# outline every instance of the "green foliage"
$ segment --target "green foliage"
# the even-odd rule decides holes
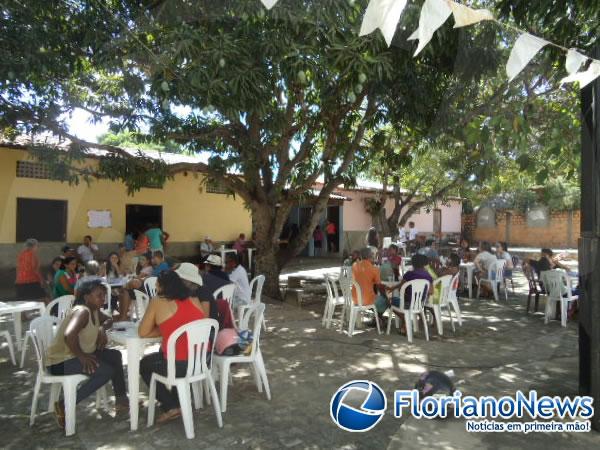
[[[125,131],[118,133],[106,133],[99,137],[99,142],[102,144],[106,144],[123,148],[136,149],[144,151],[156,151],[172,153],[182,153],[184,150],[181,145],[177,144],[173,141],[169,141],[162,143],[150,141],[146,135],[130,131]]]

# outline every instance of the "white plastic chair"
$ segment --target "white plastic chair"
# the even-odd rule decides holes
[[[547,324],[552,317],[555,303],[560,301],[561,313],[561,323],[562,327],[566,327],[569,302],[578,301],[578,296],[572,295],[570,282],[568,276],[563,270],[556,269],[542,272],[542,282],[547,293],[547,297],[545,311],[545,324]]]
[[[247,308],[252,304],[261,303],[262,295],[262,291],[265,280],[265,275],[259,275],[255,277],[250,281],[251,300],[250,304],[246,305],[240,305],[238,308],[238,315],[240,321]],[[263,314],[263,321],[262,325],[265,332],[267,331],[266,322]]]
[[[392,237],[384,237],[383,239],[382,248],[385,249],[389,248],[392,243]]]
[[[356,293],[356,298],[357,300],[356,305],[353,301],[351,295],[351,302],[349,312],[349,328],[348,333],[351,338],[353,336],[356,322],[359,316],[359,314],[363,314],[365,312],[374,312],[375,318],[378,334],[381,334],[381,329],[379,319],[375,305],[376,304],[364,305],[363,302],[362,290],[358,282],[354,280],[352,282],[352,288]]]
[[[150,298],[154,298],[156,295],[156,287],[157,277],[149,277],[144,280],[144,287],[146,291]]]
[[[106,289],[107,293],[106,295],[107,303],[105,304],[105,308],[103,308],[103,311],[108,314],[109,317],[112,317],[112,290],[111,286],[107,283],[102,283]]]
[[[12,364],[16,366],[16,361],[15,357],[14,348],[11,335],[10,335],[9,331],[5,330],[4,331],[0,331],[0,336],[5,338],[7,342],[8,347],[11,360]]]
[[[149,389],[148,417],[147,424],[149,428],[154,422],[156,398],[156,383],[160,382],[169,388],[176,387],[178,395],[186,436],[189,440],[195,437],[190,389],[196,383],[204,383],[210,393],[219,429],[223,426],[218,396],[210,368],[209,343],[211,334],[216,336],[219,326],[217,321],[213,319],[201,319],[189,323],[180,327],[171,334],[167,343],[167,376],[152,373]],[[188,358],[187,371],[185,377],[176,377],[175,359],[176,355],[176,340],[184,334],[187,336],[188,348]],[[194,396],[197,403],[199,398],[194,390]]]
[[[418,329],[417,316],[420,316],[423,322],[426,339],[428,342],[429,336],[428,327],[424,309],[425,295],[429,288],[429,284],[428,280],[418,279],[404,283],[400,289],[399,296],[404,307],[405,290],[409,287],[411,288],[411,301],[408,309],[401,308],[394,306],[391,307],[391,313],[388,321],[387,334],[390,333],[392,321],[395,317],[396,327],[399,328],[399,319],[398,314],[403,313],[405,320],[408,340],[411,344],[413,340],[413,332]]]
[[[345,320],[352,306],[353,301],[352,298],[352,283],[351,272],[342,270],[338,282],[344,303],[343,304],[342,313],[340,323],[340,331],[343,331]]]
[[[64,393],[65,415],[65,435],[69,436],[75,434],[76,412],[76,402],[77,386],[89,378],[84,374],[69,375],[51,375],[46,368],[46,352],[53,338],[58,326],[58,319],[52,316],[43,316],[33,320],[30,325],[30,333],[36,354],[38,365],[38,372],[34,386],[30,418],[30,426],[34,425],[41,384],[51,384],[51,390],[49,398],[48,411],[52,411],[54,402],[58,400],[61,388]],[[106,393],[104,385],[96,393],[96,408],[100,409],[102,403],[106,406]]]
[[[451,279],[450,286],[448,294],[448,301],[449,305],[453,308],[457,316],[458,323],[462,328],[462,317],[458,301],[458,296],[457,294],[460,282],[460,275],[461,277],[460,271]],[[454,332],[454,326],[453,329]]]
[[[236,287],[237,286],[233,283],[222,286],[213,292],[213,296],[215,300],[219,298],[220,295],[223,299],[227,301],[233,312],[233,299]]]
[[[504,281],[504,267],[507,261],[503,260],[497,260],[489,266],[487,278],[479,278],[477,285],[478,285],[477,294],[476,298],[479,298],[482,284],[488,284],[492,289],[495,300],[499,302],[499,289],[504,287],[505,301],[508,301],[507,293],[507,289],[506,285]]]
[[[339,291],[336,284],[336,281],[328,275],[324,275],[325,282],[327,293],[327,297],[325,305],[324,312],[322,320],[322,324],[325,328],[329,328],[332,321],[336,306],[344,306],[345,302],[344,297],[339,295]]]
[[[436,286],[439,285],[440,295],[439,303],[433,304],[431,305],[434,313],[438,334],[443,336],[443,327],[442,316],[444,307],[449,315],[453,333],[455,330],[453,319],[449,301],[449,295],[451,283],[454,277],[450,275],[446,275],[434,280],[433,287],[435,293]]]
[[[142,319],[149,304],[150,298],[147,294],[139,290],[135,289],[133,290],[135,297],[135,313],[138,320]]]
[[[264,313],[265,305],[261,303],[250,305],[240,321],[240,330],[249,329],[250,319],[253,319],[252,326],[253,338],[252,347],[249,355],[226,356],[216,355],[213,356],[213,371],[218,374],[220,381],[220,393],[221,411],[226,413],[228,388],[228,382],[230,379],[230,368],[231,364],[239,364],[246,363],[252,365],[256,385],[259,392],[263,392],[263,385],[268,400],[272,399],[268,379],[264,362],[260,347],[260,337],[262,318]]]
[[[401,264],[399,269],[401,278],[406,272],[412,270],[411,259],[412,258],[407,257],[403,257],[401,261]]]
[[[75,295],[65,295],[52,300],[45,308],[43,316],[50,316],[52,310],[56,305],[57,309],[57,313],[58,327],[72,307],[75,299]],[[28,342],[31,337],[29,329],[25,334],[21,352],[20,368],[24,367],[25,358],[27,350]]]

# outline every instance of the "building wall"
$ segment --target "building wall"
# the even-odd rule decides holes
[[[173,256],[182,256],[196,251],[196,244],[208,234],[216,241],[232,241],[241,233],[251,234],[251,215],[239,197],[206,193],[200,185],[202,174],[178,173],[173,180],[168,180],[162,189],[143,189],[129,197],[124,183],[105,180],[94,181],[88,186],[85,182],[73,187],[57,181],[16,177],[16,161],[29,159],[25,151],[0,148],[0,252],[4,256],[13,255],[22,245],[16,243],[16,211],[17,197],[68,201],[67,239],[68,243],[79,243],[87,233],[103,248],[114,250],[114,244],[123,241],[125,230],[126,204],[161,205],[163,212],[163,228],[170,234],[169,243]],[[88,210],[110,210],[112,214],[112,228],[88,228]],[[53,257],[58,253],[54,251],[60,244],[42,244],[42,257],[45,258],[44,246],[52,249]],[[14,257],[8,261],[2,256],[0,266],[8,264],[14,266]]]
[[[366,212],[364,198],[372,198],[376,195],[371,192],[356,191],[350,190],[343,190],[341,191],[336,191],[352,200],[344,203],[344,217],[345,231],[366,231],[371,227],[372,223],[371,216]],[[438,207],[442,212],[442,233],[460,233],[461,229],[461,217],[462,203],[458,200],[451,200],[448,205],[439,205]],[[409,220],[414,221],[416,229],[421,233],[433,233],[433,211],[427,213],[425,208],[421,208],[420,212],[411,216]],[[393,209],[394,204],[392,199],[388,199],[386,203],[386,210],[390,213]]]
[[[526,215],[515,213],[508,215],[504,212],[496,212],[496,227],[483,228],[475,226],[472,238],[478,241],[484,240],[492,242],[499,241],[507,241],[510,246],[562,248],[576,248],[580,233],[580,211],[562,211],[551,213],[548,227],[528,227]]]

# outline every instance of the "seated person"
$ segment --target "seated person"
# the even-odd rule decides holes
[[[111,379],[115,395],[117,412],[128,411],[129,406],[127,398],[121,354],[119,350],[105,348],[107,341],[105,332],[112,324],[112,320],[101,312],[107,293],[106,288],[100,280],[92,280],[84,283],[79,286],[74,306],[64,319],[57,331],[53,341],[48,350],[47,364],[49,372],[53,375],[60,375],[84,374],[89,377],[78,386],[77,390],[76,403],[79,403],[105,384]],[[54,405],[54,409],[59,426],[64,428],[65,422],[65,412],[64,401],[61,397]]]
[[[232,248],[236,250],[238,255],[242,255],[245,249],[245,241],[246,241],[244,233],[241,233],[238,238],[234,243],[232,247]]]
[[[198,300],[190,297],[189,292],[179,275],[173,271],[164,271],[159,274],[157,282],[157,297],[150,302],[139,326],[138,332],[140,337],[155,337],[162,336],[161,349],[157,352],[144,356],[140,363],[140,374],[145,383],[149,387],[152,374],[156,373],[165,376],[167,375],[167,345],[170,335],[178,328],[193,321],[202,319],[206,317]],[[157,423],[161,423],[175,419],[181,416],[181,412],[177,390],[174,386],[171,390],[161,383],[156,383],[156,395],[163,413],[157,418]],[[186,375],[188,363],[188,356],[187,339],[183,337],[177,341],[175,351],[175,371],[178,378]]]
[[[504,278],[511,278],[514,267],[512,257],[508,251],[507,244],[506,242],[497,242],[496,247],[496,253],[497,259],[506,261],[504,269]]]
[[[429,261],[427,257],[423,255],[417,254],[412,257],[411,261],[413,269],[405,273],[400,283],[386,288],[388,291],[392,291],[396,289],[399,289],[407,282],[420,279],[427,280],[430,284],[426,294],[428,297],[432,292],[431,285],[433,281],[432,277],[425,267],[426,267]],[[412,297],[412,293],[410,289],[405,290],[405,298],[401,299],[393,297],[391,304],[402,309],[409,309]]]
[[[353,250],[349,257],[346,258],[343,263],[344,266],[352,266],[355,262],[360,261],[360,251],[358,250]]]
[[[480,244],[479,249],[480,250],[474,260],[475,268],[475,273],[478,278],[487,278],[488,272],[491,265],[497,261],[496,256],[492,252],[490,243],[486,241],[482,241]]]
[[[457,252],[458,255],[461,261],[467,262],[471,262],[472,261],[474,256],[470,248],[470,242],[466,239],[464,238],[460,240],[460,246]]]
[[[118,247],[119,266],[121,270],[121,272],[125,275],[135,274],[135,270],[138,262],[138,257],[135,251],[131,250],[127,250],[125,244],[119,244]]]
[[[402,258],[399,254],[399,250],[397,244],[391,244],[388,249],[387,256],[388,260],[391,265],[395,276],[397,280],[399,276],[400,267],[402,262]]]
[[[559,262],[558,258],[555,258],[552,250],[548,248],[541,248],[541,256],[539,260],[529,259],[530,266],[534,268],[539,277],[542,271],[551,270],[557,268],[563,269],[568,271],[568,267],[567,267]]]
[[[101,267],[99,263],[95,260],[91,260],[86,262],[84,266],[85,268],[84,275],[78,279],[74,287],[74,295],[77,296],[78,290],[82,284],[92,281],[99,280],[103,283],[106,283],[106,278],[100,275],[101,271]]]
[[[437,250],[437,243],[430,239],[429,239],[425,241],[425,246],[420,248],[417,252],[419,254],[424,255],[430,259],[436,259],[440,256]]]
[[[367,247],[360,250],[361,260],[352,265],[352,277],[359,285],[361,289],[362,299],[362,305],[370,305],[374,303],[378,292],[385,292],[385,288],[381,282],[380,273],[379,269],[373,264],[373,253],[370,247]],[[353,302],[358,305],[357,293],[353,286],[352,292]]]
[[[159,250],[152,252],[152,261],[153,269],[152,276],[157,277],[163,272],[169,270],[169,265],[164,259],[164,253]]]
[[[205,236],[205,237],[204,241],[200,244],[200,252],[202,259],[206,259],[214,250],[213,242],[209,236]]]
[[[244,267],[240,264],[239,259],[237,254],[229,253],[226,256],[226,271],[228,272],[230,281],[237,285],[233,299],[233,309],[236,310],[238,306],[243,304],[246,305],[250,303],[252,295],[248,279],[248,275]]]
[[[441,277],[448,275],[453,276],[460,272],[460,259],[456,253],[451,253],[447,261],[447,265],[444,267],[439,266],[435,268],[431,260],[429,264],[425,268],[431,276],[433,281]],[[431,304],[439,304],[441,299],[441,290],[438,284],[433,289],[431,300]]]
[[[74,288],[77,280],[77,276],[76,272],[77,268],[77,259],[74,257],[65,257],[60,268],[56,273],[54,279],[53,298],[57,298],[66,295],[70,295],[74,294]]]

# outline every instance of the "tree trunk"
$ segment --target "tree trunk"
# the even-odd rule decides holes
[[[263,292],[268,296],[275,299],[281,299],[279,287],[279,278],[281,267],[278,260],[279,246],[278,241],[281,230],[276,230],[276,214],[274,214],[275,208],[271,209],[256,205],[252,208],[252,212],[255,229],[255,243],[257,251],[256,260],[256,273],[261,274],[265,276],[265,283],[263,287]]]

